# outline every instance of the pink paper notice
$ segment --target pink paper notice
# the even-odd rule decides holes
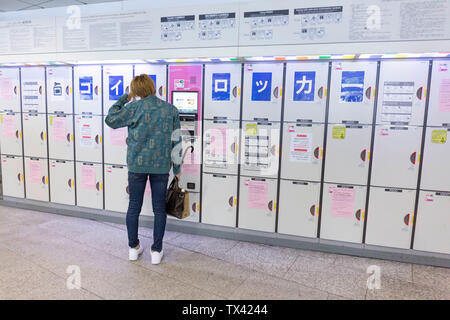
[[[6,138],[16,138],[15,131],[15,125],[14,118],[12,115],[8,115],[6,114],[4,115],[3,115],[2,134],[3,137]]]
[[[111,145],[116,146],[125,146],[126,144],[126,132],[127,128],[125,127],[121,128],[115,129],[110,128],[110,135]]]
[[[354,189],[344,188],[329,188],[332,193],[331,215],[335,217],[352,218],[354,211],[354,202],[355,196]]]
[[[439,95],[439,106],[438,111],[441,112],[450,112],[450,79],[446,78],[448,79],[442,79],[441,81]]]
[[[30,182],[38,184],[38,183],[42,183],[42,177],[41,168],[41,164],[39,160],[30,160],[29,162],[30,178]]]
[[[83,165],[81,169],[81,176],[82,188],[89,190],[93,190],[95,189],[96,179],[95,169],[93,166]]]
[[[66,118],[62,117],[54,117],[53,120],[53,140],[56,141],[66,141],[66,133],[67,135],[66,128]]]
[[[210,136],[210,153],[212,156],[216,155],[220,155],[222,156],[227,154],[226,146],[227,142],[226,138],[226,128],[213,128],[209,130]]]
[[[200,162],[198,158],[197,153],[195,150],[194,152],[186,154],[182,167],[182,174],[193,175],[198,175],[200,172]]]
[[[146,188],[145,189],[144,196],[148,196],[151,197],[151,191],[150,182],[151,181],[147,180]]]
[[[263,210],[268,209],[268,183],[265,181],[257,181],[250,180],[248,183],[248,205],[247,203],[248,208],[259,209]]]
[[[5,100],[11,100],[13,96],[13,89],[12,80],[7,78],[3,78],[1,79],[0,80],[0,99]]]

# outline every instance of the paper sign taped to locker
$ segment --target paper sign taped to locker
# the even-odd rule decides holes
[[[82,123],[80,127],[80,145],[84,147],[91,147],[93,144],[92,127],[90,123]]]
[[[29,163],[30,178],[30,182],[35,184],[42,183],[41,164],[39,160],[30,160]]]
[[[226,128],[212,128],[207,131],[209,131],[210,139],[210,154],[211,156],[218,155],[223,156],[227,154],[227,145]]]
[[[248,200],[247,207],[249,208],[265,210],[268,209],[268,183],[265,181],[257,181],[249,180],[248,183]]]
[[[53,140],[56,141],[66,141],[66,133],[67,135],[66,128],[66,118],[62,117],[54,117],[53,120],[53,126],[52,124],[53,130]]]
[[[15,138],[15,126],[14,117],[11,115],[2,115],[2,136],[5,138]]]
[[[83,165],[81,168],[81,180],[82,188],[84,189],[91,190],[95,190],[96,180],[95,166]]]
[[[246,124],[246,135],[251,136],[256,136],[257,134],[257,124]]]
[[[343,188],[331,187],[329,191],[331,191],[331,214],[333,217],[352,218],[354,210],[354,204],[355,194],[354,189],[347,188]]]
[[[346,128],[344,127],[333,127],[332,132],[332,137],[335,139],[345,139]]]
[[[126,133],[127,127],[121,127],[123,128],[114,129],[110,128],[110,137],[111,145],[116,146],[125,146],[126,144]]]
[[[441,112],[450,112],[450,79],[446,78],[441,80],[439,92],[439,104],[438,111]]]
[[[447,131],[445,130],[433,130],[432,133],[432,137],[431,142],[434,143],[442,144],[446,143],[447,139]]]
[[[13,84],[11,79],[7,78],[3,78],[1,79],[0,80],[0,99],[3,100],[11,100],[13,96]]]
[[[289,149],[290,157],[290,161],[292,162],[307,163],[311,163],[312,145],[312,133],[291,132],[290,151]]]

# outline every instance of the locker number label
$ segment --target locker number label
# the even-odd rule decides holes
[[[215,101],[229,101],[230,99],[230,73],[214,73],[212,76],[212,100]]]
[[[252,80],[252,101],[271,101],[272,76],[272,73],[254,72]]]
[[[88,76],[84,77],[80,77],[79,80],[79,85],[80,99],[90,101],[88,100],[93,100],[93,77],[91,76]]]
[[[124,93],[123,76],[109,76],[109,100],[112,101],[118,100]]]
[[[294,77],[294,90],[293,101],[314,101],[315,83],[315,71],[309,71],[307,72],[295,72]]]

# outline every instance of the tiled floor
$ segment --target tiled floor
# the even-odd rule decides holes
[[[450,299],[450,269],[424,266],[285,248],[171,232],[166,232],[164,248],[165,255],[162,264],[156,266],[152,265],[148,249],[152,242],[152,229],[140,228],[141,241],[147,249],[138,262],[128,262],[127,257],[127,239],[125,226],[0,206],[0,299]],[[381,271],[380,289],[367,289],[367,266],[378,265]],[[73,284],[73,275],[68,269],[69,265],[79,267],[81,289],[68,290],[67,283]]]

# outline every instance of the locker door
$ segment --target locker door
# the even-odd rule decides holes
[[[281,177],[287,179],[294,179],[314,181],[320,181],[321,177],[322,164],[324,124],[315,124],[285,123],[283,130],[283,142],[281,166]]]
[[[368,171],[372,125],[328,125],[326,158],[325,165],[325,181],[332,182],[363,185],[367,184]]]
[[[0,85],[2,94],[0,94],[0,111],[6,111],[19,112],[21,111],[20,98],[20,87],[19,72],[19,68],[0,68]]]
[[[110,107],[124,94],[129,92],[129,88],[131,81],[133,77],[133,65],[108,65],[103,67],[103,114],[107,115]]]
[[[204,108],[205,110],[204,119],[226,119],[239,120],[240,116],[241,72],[241,64],[231,63],[225,64],[205,64],[205,93]]]
[[[22,121],[20,113],[7,112],[0,113],[0,116],[1,137],[0,142],[1,154],[22,155]]]
[[[371,184],[375,186],[388,186],[402,188],[409,188],[413,189],[417,187],[417,179],[420,155],[420,151],[422,131],[422,127],[399,127],[379,126],[377,124],[375,134]]]
[[[281,103],[283,76],[283,63],[256,63],[254,64],[245,64],[244,69],[244,76],[243,109],[242,120],[255,120],[280,121],[281,115]]]
[[[50,160],[50,196],[51,202],[64,204],[71,205],[75,205],[75,181],[74,176],[75,172],[74,163],[73,161],[57,160]]]
[[[447,167],[450,162],[450,142],[447,141],[447,136],[450,136],[450,129],[445,127],[427,127],[426,134],[423,163],[422,169],[421,184],[420,189],[431,190],[450,191],[450,173]]]
[[[362,242],[364,219],[364,211],[366,199],[366,187],[358,186],[340,185],[325,183],[323,191],[322,215],[320,237],[324,239],[349,242],[358,243]]]
[[[448,209],[450,206],[450,193],[446,192],[436,192],[420,191],[419,203],[417,217],[414,242],[414,249],[418,250],[434,252],[446,254],[450,254],[450,213]]]
[[[35,157],[48,158],[47,149],[47,135],[46,114],[28,113],[23,113],[23,132],[24,154],[26,156],[31,156]]]
[[[117,164],[126,165],[127,150],[128,128],[126,127],[115,129],[110,128],[105,123],[104,130],[104,162],[110,164]],[[104,116],[103,121],[105,120],[106,116]]]
[[[91,163],[85,162],[76,162],[76,173],[77,177],[76,181],[77,191],[77,206],[93,208],[99,209],[103,209],[103,173],[102,164]]]
[[[72,67],[63,67],[47,67],[47,107],[48,113],[52,113],[63,112],[67,114],[73,114],[73,100],[72,71]]]
[[[423,125],[425,105],[426,101],[429,61],[425,60],[424,61],[405,60],[401,61],[382,61],[380,68],[379,90],[376,123],[381,124]]]
[[[279,123],[257,122],[248,122],[246,121],[242,123],[241,146],[241,175],[256,176],[277,177],[278,173],[279,159],[279,145],[280,125]]]
[[[290,181],[286,180],[280,180],[280,201],[279,208],[278,231],[280,233],[315,238],[317,235],[320,191],[320,183],[316,182]]]
[[[181,167],[181,171],[182,173],[180,181],[180,187],[188,190],[191,192],[200,192],[200,179],[201,157],[202,154],[201,149],[201,142],[199,137],[182,136],[182,143],[183,151],[187,149],[189,146],[193,146],[194,148],[193,152],[187,151],[185,159],[183,164]],[[173,174],[173,170],[171,170],[171,174]]]
[[[346,61],[342,62],[333,62],[332,66],[329,114],[328,123],[353,123],[372,124],[373,115],[374,97],[376,82],[377,62],[373,61]]]
[[[23,162],[23,158],[20,156],[1,155],[2,162],[1,166],[2,174],[2,180],[3,196],[7,196],[20,198],[24,198],[24,185]]]
[[[238,221],[238,228],[270,232],[275,232],[277,184],[277,179],[271,179],[241,177],[240,182],[239,216]]]
[[[124,213],[127,212],[129,201],[128,178],[128,171],[126,166],[112,165],[105,165],[105,210],[120,212]]]
[[[103,158],[102,153],[102,140],[103,142],[102,133],[102,117],[98,116],[77,115],[75,118],[75,125],[76,157],[77,161],[81,161],[96,162],[101,163]]]
[[[25,176],[26,194],[26,198],[34,200],[45,201],[49,201],[49,193],[48,164],[47,159],[37,158],[25,157]]]
[[[22,101],[22,112],[34,111],[40,113],[46,113],[45,84],[45,67],[25,67],[21,69],[21,79]]]
[[[166,65],[141,64],[136,64],[134,67],[134,73],[137,77],[137,75],[146,74],[150,76],[155,83],[156,92],[156,96],[162,100],[166,101],[166,95],[167,87],[166,89],[167,82],[166,69],[167,69]]]
[[[48,118],[48,125],[49,131],[48,135],[49,139],[49,158],[54,159],[61,159],[72,160],[74,159],[73,138],[73,116],[64,114],[50,115],[49,113]]]
[[[196,192],[190,192],[189,195],[189,200],[190,216],[182,220],[181,221],[195,222],[199,223],[200,197],[200,193]],[[167,218],[172,219],[180,221],[179,219],[176,218],[172,216],[168,215]]]
[[[203,170],[207,172],[229,174],[237,174],[238,162],[239,123],[239,121],[219,120],[204,120],[205,130],[203,144]]]
[[[102,89],[102,85],[101,81],[102,77],[102,71],[101,66],[74,66],[74,98],[75,104],[74,108],[75,114],[87,114],[102,115],[102,101],[101,97]]]
[[[298,63],[294,62],[286,63],[286,80],[284,116],[285,121],[307,120],[313,122],[324,122],[325,118],[326,98],[327,94],[328,70],[328,63],[322,62],[318,63],[302,62]]]
[[[202,223],[232,227],[236,227],[237,176],[232,175],[210,174],[203,174],[203,187],[202,210],[203,211],[202,218]]]
[[[412,231],[416,190],[399,189],[372,187],[370,191],[366,233],[366,243],[374,245],[407,249],[410,249]]]
[[[449,71],[450,63],[446,60],[433,60],[433,65],[432,69],[430,93],[428,110],[427,125],[432,126],[441,126],[444,124],[450,124],[450,106],[448,96],[448,90],[450,83],[450,69]]]

